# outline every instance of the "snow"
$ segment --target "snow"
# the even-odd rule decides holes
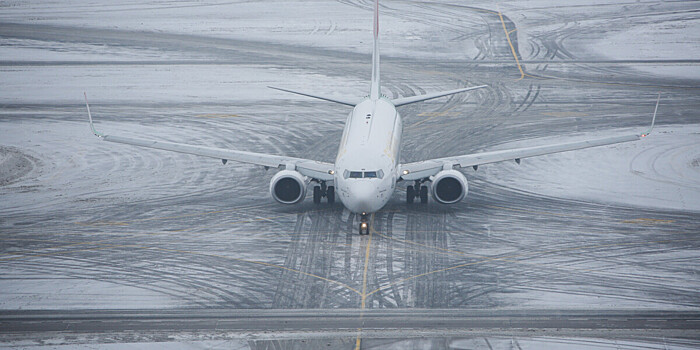
[[[513,163],[499,164],[481,167],[489,180],[502,185],[548,196],[577,199],[608,204],[694,211],[700,211],[700,125],[694,124],[681,127],[667,126],[657,127],[652,134],[641,141],[524,159],[520,165]],[[557,143],[580,138],[593,138],[642,132],[638,129],[628,129],[569,136],[561,136],[503,144],[498,149],[521,147],[527,145]]]
[[[700,19],[674,21],[672,25],[667,22],[657,23],[648,23],[631,27],[623,31],[605,36],[587,47],[591,52],[595,52],[610,59],[621,60],[668,60],[697,59],[700,55],[700,36],[696,34],[700,32]],[[700,79],[700,70],[694,65],[689,66],[667,65],[640,65],[635,68],[648,73],[686,79]]]
[[[0,21],[58,25],[77,25],[88,28],[110,28],[124,30],[176,33],[307,46],[371,54],[371,29],[372,25],[371,6],[364,4],[341,4],[331,1],[232,1],[213,3],[202,3],[198,1],[130,2],[117,4],[107,1],[81,1],[71,0],[51,3],[18,3],[13,6],[5,7],[0,15]],[[441,29],[412,17],[396,16],[391,14],[395,8],[410,12],[415,11],[415,6],[387,1],[382,23],[382,53],[386,56],[455,58],[455,50],[443,50],[456,34],[446,34]],[[464,52],[460,46],[460,58],[473,58],[474,51]]]
[[[20,310],[35,309],[40,310],[73,309],[133,309],[156,308],[169,308],[182,306],[180,301],[168,298],[166,293],[151,291],[141,286],[130,286],[95,280],[83,279],[58,278],[48,275],[37,275],[32,279],[27,279],[28,272],[19,272],[22,276],[14,280],[8,272],[3,274],[3,283],[0,283],[0,293],[3,297],[0,301],[0,309],[11,310]]]
[[[303,86],[312,86],[322,92],[334,87],[334,92],[346,96],[363,96],[367,84],[362,81],[310,73],[303,70],[282,70],[265,66],[251,65],[184,65],[152,66],[137,65],[103,66],[52,66],[30,67],[22,66],[6,67],[2,69],[3,83],[0,87],[0,103],[84,103],[83,92],[87,91],[90,101],[99,101],[100,104],[146,102],[157,101],[161,102],[198,103],[209,101],[220,102],[230,100],[259,100],[259,96],[269,96],[276,99],[309,100],[305,97],[269,89],[267,85],[275,85],[293,89]],[[295,84],[289,85],[289,80]]]
[[[83,115],[82,92],[87,90],[100,129],[114,132],[133,131],[131,124],[100,120],[100,105],[143,103],[202,103],[269,99],[308,101],[305,97],[269,90],[267,84],[304,90],[311,86],[319,92],[331,91],[341,96],[364,96],[368,81],[345,76],[326,76],[303,67],[284,70],[262,64],[154,65],[129,64],[111,65],[58,65],[54,61],[112,61],[207,60],[209,54],[138,48],[0,38],[0,60],[20,63],[1,67],[0,104],[46,105],[26,112],[41,117],[41,109],[56,104],[76,105],[74,119],[59,124],[27,119],[16,123],[4,123],[0,135],[2,144],[30,149],[56,161],[24,183],[41,189],[41,197],[26,191],[3,195],[2,210],[42,207],[48,197],[54,205],[85,197],[96,188],[103,188],[106,196],[140,192],[145,197],[153,197],[160,189],[147,182],[120,185],[126,181],[104,184],[104,178],[84,171],[110,162],[87,156],[96,153],[107,156],[120,149],[104,145],[90,135]],[[96,28],[173,33],[303,46],[366,54],[370,53],[371,19],[368,2],[351,5],[330,1],[231,1],[205,4],[198,1],[113,2],[102,0],[70,0],[47,2],[19,1],[1,4],[0,22],[77,26],[86,29]],[[522,160],[522,164],[504,163],[479,167],[479,175],[500,185],[547,196],[585,200],[605,204],[700,212],[700,124],[681,126],[661,126],[642,141]],[[78,278],[65,278],[59,281],[46,274],[36,274],[35,279],[28,279],[29,272],[6,270],[0,288],[0,309],[127,308],[167,308],[180,306],[181,300],[139,287]],[[417,59],[472,59],[476,52],[472,40],[453,41],[457,35],[422,20],[414,3],[385,2],[389,12],[382,18],[382,55]],[[685,20],[671,26],[666,23],[633,26],[600,38],[585,48],[595,57],[613,59],[694,59],[700,56],[700,20]],[[142,348],[155,349],[248,348],[244,340],[204,341],[186,339],[174,342],[51,345],[30,343],[6,343],[2,346],[44,349]],[[615,346],[681,349],[685,347],[635,342],[566,338],[519,338],[520,348],[605,349]],[[526,307],[565,307],[581,304],[585,297],[526,290],[519,296],[535,295]],[[502,144],[498,148],[530,146],[624,133],[638,133],[637,128],[575,135],[568,135]],[[653,75],[700,79],[697,66],[645,65],[635,67]],[[518,24],[531,7],[559,5],[558,1],[503,1],[500,6]],[[156,125],[138,126],[141,135],[183,140],[204,130],[179,130]],[[163,169],[162,161],[152,162],[147,158],[133,161],[153,166],[164,188],[187,175]],[[533,33],[561,27],[561,22],[532,28],[520,27],[517,34],[524,44],[528,30]],[[622,302],[614,299],[596,302],[599,307],[639,306],[639,301]],[[482,25],[477,16],[453,19],[455,25]],[[0,117],[19,118],[25,111],[13,109],[0,113]],[[473,342],[454,340],[454,348],[473,346]],[[589,5],[589,0],[567,1],[568,5]],[[60,198],[66,188],[75,195],[71,198]],[[476,3],[483,8],[497,7],[491,2]],[[21,65],[21,62],[49,64],[41,66]],[[617,4],[613,1],[601,0],[597,4]]]

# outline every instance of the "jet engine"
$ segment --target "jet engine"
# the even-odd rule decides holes
[[[438,202],[444,204],[452,204],[461,201],[466,195],[468,191],[468,183],[466,177],[459,171],[453,169],[451,170],[445,170],[441,171],[432,178],[432,184],[431,189],[432,197]]]
[[[305,197],[306,193],[307,183],[304,176],[297,171],[287,170],[283,170],[274,175],[270,183],[270,191],[273,198],[277,201],[284,204],[294,204],[302,201]]]

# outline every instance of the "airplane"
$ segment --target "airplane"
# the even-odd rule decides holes
[[[417,199],[427,204],[429,192],[436,202],[443,204],[453,204],[461,201],[468,194],[468,182],[464,174],[456,169],[471,167],[475,170],[481,165],[504,161],[513,160],[520,164],[521,159],[529,157],[639,140],[650,134],[653,128],[660,99],[659,94],[649,130],[645,133],[624,135],[580,141],[452,156],[407,163],[399,163],[403,128],[402,119],[396,107],[484,88],[488,85],[472,86],[421,95],[391,99],[381,93],[380,76],[379,33],[379,0],[375,0],[371,81],[369,94],[363,98],[342,98],[296,91],[277,87],[269,88],[354,107],[347,117],[335,162],[331,163],[299,158],[153,140],[140,139],[104,134],[95,130],[86,93],[85,100],[91,131],[96,136],[106,141],[221,159],[224,165],[229,160],[280,169],[271,179],[269,188],[272,197],[282,204],[295,204],[305,199],[308,187],[313,186],[313,202],[319,204],[324,197],[332,205],[337,196],[347,209],[360,216],[359,233],[367,235],[370,231],[369,215],[382,209],[391,198],[399,182],[414,182],[406,187],[406,201],[411,204]]]

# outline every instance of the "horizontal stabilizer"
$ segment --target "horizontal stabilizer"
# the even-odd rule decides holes
[[[392,100],[392,102],[396,107],[409,104],[428,100],[441,97],[477,89],[486,87],[486,85],[464,88],[428,94],[408,97],[405,97]]]
[[[300,95],[332,102],[350,106],[354,107],[360,100],[352,100],[334,97],[317,95],[308,93],[290,90],[276,87],[268,86],[269,88],[281,91]]]

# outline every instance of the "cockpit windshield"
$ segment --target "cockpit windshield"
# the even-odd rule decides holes
[[[350,178],[383,178],[384,174],[382,170],[374,171],[352,171],[346,170],[344,173],[344,177],[345,179]]]

